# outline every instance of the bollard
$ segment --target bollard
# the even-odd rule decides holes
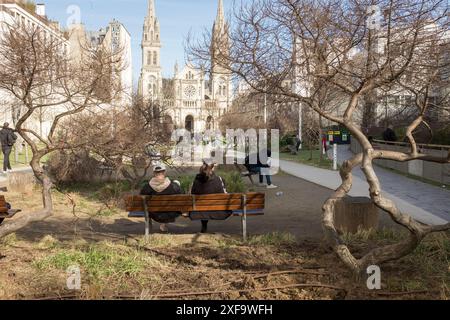
[[[333,147],[333,170],[336,171],[338,170],[337,157],[337,144],[334,144]]]

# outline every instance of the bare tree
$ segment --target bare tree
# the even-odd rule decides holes
[[[345,162],[341,169],[342,184],[324,204],[323,226],[329,243],[344,263],[356,273],[362,272],[369,264],[379,264],[402,257],[414,250],[424,237],[430,233],[450,229],[450,224],[438,226],[425,225],[415,220],[406,212],[401,212],[394,202],[384,196],[381,191],[381,184],[373,168],[373,160],[386,159],[402,162],[421,160],[442,163],[450,163],[450,157],[440,158],[421,153],[416,146],[413,131],[424,119],[428,103],[420,102],[419,115],[408,127],[408,136],[411,147],[409,152],[375,150],[361,128],[360,118],[363,98],[371,93],[399,83],[408,75],[418,79],[423,72],[423,63],[433,57],[448,57],[432,65],[428,63],[429,74],[448,67],[449,40],[447,31],[449,27],[447,2],[442,0],[351,0],[347,1],[327,0],[260,0],[251,2],[235,2],[229,49],[220,51],[216,62],[244,81],[254,90],[264,93],[282,94],[313,110],[325,119],[346,127],[364,150]],[[402,242],[372,250],[359,259],[353,255],[336,230],[334,222],[335,204],[348,194],[352,187],[352,171],[360,164],[369,185],[371,200],[397,223],[409,231],[409,237]],[[195,61],[200,65],[208,67],[210,34],[206,31],[202,39],[195,41],[189,39],[188,49],[191,61]],[[324,91],[336,96],[345,97],[344,103],[323,104],[321,99]],[[281,85],[286,78],[294,79],[297,85],[291,88]],[[429,84],[434,83],[433,77],[429,77]]]
[[[120,54],[112,52],[103,46],[85,48],[84,58],[76,61],[70,60],[67,45],[63,38],[55,36],[50,37],[43,28],[18,23],[13,25],[2,23],[2,31],[0,41],[0,90],[12,98],[20,110],[16,110],[15,131],[30,145],[32,152],[31,167],[38,182],[42,185],[43,209],[37,212],[25,213],[15,220],[0,227],[0,238],[22,228],[31,222],[43,220],[52,215],[53,206],[51,192],[53,185],[51,180],[40,164],[43,157],[55,151],[65,149],[69,147],[65,140],[67,128],[61,125],[63,121],[87,110],[93,110],[99,107],[102,103],[109,102],[120,92],[116,79],[121,69]],[[39,113],[46,113],[50,119],[48,130],[44,135],[33,128],[33,120]]]
[[[156,103],[150,104],[145,102],[139,97],[135,97],[132,105],[123,107],[113,113],[107,111],[81,114],[70,120],[70,127],[66,138],[69,146],[80,146],[64,152],[73,154],[88,155],[85,159],[94,158],[116,172],[116,178],[119,179],[119,174],[131,183],[133,189],[137,188],[142,181],[147,175],[153,160],[168,161],[168,148],[170,148],[171,130],[164,125],[164,110]],[[70,157],[66,157],[67,161],[71,162]]]

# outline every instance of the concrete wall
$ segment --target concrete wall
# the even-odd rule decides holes
[[[406,174],[410,174],[415,176],[424,178],[442,184],[450,184],[450,164],[442,164],[418,160],[407,162],[398,162],[390,160],[376,160],[375,163],[380,166],[394,169]],[[388,150],[404,152],[408,152],[410,150],[405,147],[375,143],[375,148],[381,148],[385,150]],[[434,156],[446,158],[448,153],[448,149],[444,150],[430,149],[424,149],[424,153]],[[358,153],[362,151],[362,149],[359,143],[356,139],[352,139],[351,144],[351,149],[353,153]]]

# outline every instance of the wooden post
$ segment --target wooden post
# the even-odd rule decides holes
[[[247,197],[245,193],[243,196],[243,213],[241,219],[242,224],[243,240],[245,243],[247,240]]]
[[[360,230],[365,231],[377,229],[379,224],[379,213],[380,209],[378,209],[370,198],[364,197],[346,197],[336,202],[334,214],[334,220],[336,229],[341,233],[350,233],[355,234]]]

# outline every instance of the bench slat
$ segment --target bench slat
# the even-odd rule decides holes
[[[212,195],[195,195],[195,209],[194,206],[194,195],[180,195],[158,196],[148,196],[147,201],[147,206],[150,212],[191,212],[196,211],[200,212],[211,211],[242,211],[242,194],[216,194]],[[265,207],[265,193],[246,193],[247,201],[247,210],[263,210]],[[145,210],[143,205],[142,196],[129,196],[125,199],[126,205],[126,210],[129,212],[139,212]]]

